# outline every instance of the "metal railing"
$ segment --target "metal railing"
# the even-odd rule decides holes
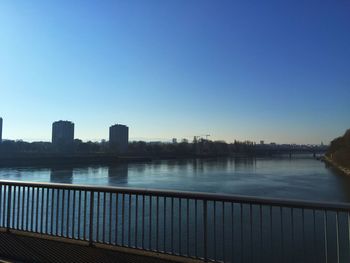
[[[342,203],[327,203],[272,199],[191,192],[169,191],[112,187],[100,187],[58,184],[0,181],[0,227],[50,235],[86,241],[93,245],[97,243],[133,248],[189,257],[210,261],[241,262],[350,262],[350,205]]]

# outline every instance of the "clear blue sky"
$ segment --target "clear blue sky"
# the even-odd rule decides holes
[[[327,142],[350,128],[350,2],[345,0],[310,0],[306,1],[286,0],[249,1],[215,0],[184,0],[66,1],[61,0],[51,1],[1,0],[0,5],[0,114],[4,119],[4,137],[10,139],[51,140],[51,122],[61,119],[73,120],[76,125],[76,137],[86,140],[108,139],[108,126],[115,123],[127,124],[130,128],[130,139],[152,140],[189,137],[210,133],[213,139],[232,141],[236,139],[263,140],[290,143],[314,143]]]

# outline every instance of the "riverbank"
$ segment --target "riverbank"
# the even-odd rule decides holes
[[[325,155],[324,157],[323,155],[322,161],[336,169],[338,171],[346,175],[350,176],[350,169],[342,166],[337,163],[333,160]]]

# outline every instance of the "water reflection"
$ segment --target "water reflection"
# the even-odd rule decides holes
[[[240,170],[242,168],[250,169],[255,167],[256,165],[256,158],[234,158],[234,159],[230,161],[233,161],[235,169]]]
[[[127,184],[128,182],[128,164],[124,163],[123,164],[119,164],[114,166],[109,166],[108,169],[108,181],[109,185],[120,184]]]
[[[204,169],[204,163],[202,159],[194,159],[192,162],[193,170],[196,175],[203,173]]]
[[[73,178],[73,167],[59,168],[55,167],[57,168],[51,168],[50,173],[50,182],[55,183],[61,183],[72,184]]]

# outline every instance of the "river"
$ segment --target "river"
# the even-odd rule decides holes
[[[350,178],[339,174],[323,163],[309,156],[296,155],[292,157],[256,158],[223,158],[201,159],[165,160],[142,163],[121,164],[114,166],[59,167],[49,168],[25,167],[15,168],[0,168],[0,179],[7,180],[64,183],[90,185],[101,185],[146,188],[179,190],[234,194],[256,196],[309,200],[350,202]]]

